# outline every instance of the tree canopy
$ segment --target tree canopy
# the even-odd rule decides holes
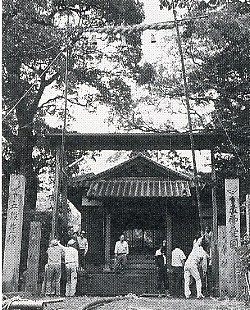
[[[184,10],[184,16],[187,20],[184,26],[180,26],[182,45],[188,82],[188,88],[191,106],[191,112],[194,128],[200,129],[222,131],[225,137],[224,141],[218,144],[216,151],[216,165],[222,176],[242,176],[246,177],[250,167],[249,156],[249,145],[245,143],[239,144],[231,141],[237,141],[237,137],[244,136],[249,138],[250,104],[250,54],[249,50],[250,30],[250,4],[246,1],[169,1],[161,0],[161,9],[173,10],[173,4],[177,14],[180,8]],[[167,35],[165,40],[169,63],[163,58],[154,64],[155,72],[155,78],[149,86],[149,94],[147,100],[155,103],[155,109],[162,109],[163,100],[166,108],[174,112],[174,108],[167,103],[177,100],[181,103],[184,97],[184,91],[180,63],[180,56],[175,43],[176,36],[175,29]],[[185,112],[180,109],[179,113],[183,113],[183,121]],[[170,60],[173,55],[175,61]]]
[[[27,176],[29,180],[27,186],[33,187],[35,196],[35,163],[32,154],[35,145],[39,144],[44,132],[51,129],[46,123],[44,117],[49,114],[57,115],[62,118],[62,100],[64,93],[65,67],[65,49],[67,44],[69,53],[68,64],[68,96],[70,104],[76,104],[86,108],[97,102],[118,105],[124,110],[129,108],[131,104],[131,91],[124,78],[125,74],[132,76],[140,72],[141,44],[140,32],[127,34],[123,37],[116,35],[96,37],[96,34],[86,32],[89,28],[123,24],[128,25],[140,23],[144,17],[142,2],[135,0],[104,1],[100,0],[83,2],[78,0],[24,1],[5,0],[2,5],[3,27],[2,53],[3,65],[3,104],[4,170],[6,174],[15,172],[22,173]],[[90,87],[93,91],[82,98],[79,94],[79,88],[84,87]],[[121,43],[122,39],[127,40],[125,49]],[[65,24],[69,15],[69,22]]]

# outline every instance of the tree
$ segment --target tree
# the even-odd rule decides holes
[[[37,183],[37,175],[42,167],[55,164],[54,154],[50,152],[48,147],[44,142],[44,134],[53,130],[60,131],[60,127],[53,129],[46,124],[46,116],[51,114],[59,117],[59,124],[63,117],[63,101],[65,85],[65,70],[66,66],[65,55],[67,46],[69,55],[68,60],[68,100],[69,104],[79,105],[84,109],[94,110],[97,103],[120,105],[120,97],[123,101],[122,107],[124,111],[131,106],[131,94],[123,75],[130,73],[131,77],[140,71],[141,44],[140,32],[123,34],[128,46],[123,47],[121,43],[123,37],[111,33],[98,37],[92,32],[87,34],[86,29],[97,27],[135,24],[141,22],[144,17],[142,3],[138,0],[90,0],[85,1],[75,0],[43,0],[25,1],[4,0],[2,7],[2,50],[3,72],[2,78],[3,102],[3,176],[4,199],[5,203],[3,212],[6,208],[8,180],[9,173],[19,173],[25,175],[27,181],[25,197],[23,234],[22,243],[21,266],[25,269],[28,247],[29,225],[32,215],[28,212],[36,208]],[[80,96],[83,86],[89,91],[84,97]],[[79,156],[78,151],[68,159],[74,161],[74,156]],[[33,155],[35,147],[39,149],[38,156]],[[69,17],[69,23],[65,24]]]
[[[121,38],[112,34],[104,38],[105,46],[113,46],[114,51],[110,52],[105,49],[100,49],[96,46],[95,35],[86,35],[86,29],[92,27],[100,27],[108,25],[129,25],[141,22],[144,16],[142,4],[138,1],[133,0],[105,1],[101,0],[89,1],[70,0],[34,1],[27,1],[17,2],[13,0],[4,0],[3,5],[3,47],[2,51],[3,67],[3,131],[5,152],[4,171],[8,173],[18,172],[24,174],[27,179],[27,191],[25,208],[30,209],[35,208],[37,182],[34,159],[32,153],[44,133],[49,129],[44,120],[44,116],[48,113],[62,115],[60,108],[63,95],[65,72],[65,50],[67,42],[70,56],[68,62],[69,76],[68,80],[69,88],[69,101],[73,104],[77,104],[85,108],[97,101],[108,104],[119,105],[122,97],[122,109],[129,108],[131,103],[130,89],[123,79],[123,75],[117,73],[121,67],[132,75],[140,69],[138,64],[141,53],[140,33],[125,34],[128,48],[124,49],[120,45]],[[94,94],[85,96],[81,102],[77,91],[82,84],[95,89]],[[101,69],[101,64],[104,58],[110,62],[112,67],[117,66],[116,70]],[[61,27],[68,15],[70,20],[68,27]],[[50,97],[41,104],[41,99],[49,91]]]
[[[225,137],[224,141],[218,142],[217,153],[217,161],[216,165],[222,176],[241,176],[246,177],[249,172],[250,165],[249,158],[249,140],[250,98],[249,94],[250,88],[249,78],[250,70],[250,54],[248,49],[250,37],[249,27],[250,7],[249,2],[239,1],[169,1],[161,0],[161,7],[173,10],[173,3],[177,11],[180,7],[186,9],[186,16],[188,20],[184,26],[180,27],[182,35],[182,44],[188,81],[189,93],[193,117],[194,128],[201,128],[210,130],[221,131]],[[162,64],[158,67],[155,81],[150,87],[158,98],[170,97],[174,99],[181,99],[184,95],[179,69],[172,76]],[[206,117],[197,110],[203,108],[204,113],[207,109],[209,113]]]

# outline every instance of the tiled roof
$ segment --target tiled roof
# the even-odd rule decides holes
[[[190,188],[189,182],[182,180],[175,181],[157,180],[150,178],[142,178],[138,179],[132,178],[128,178],[124,179],[109,180],[107,181],[103,180],[95,181],[91,181],[89,191],[88,189],[87,197],[91,198],[116,197],[184,197],[191,196]]]

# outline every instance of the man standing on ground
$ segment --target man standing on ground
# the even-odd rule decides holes
[[[207,270],[207,260],[208,254],[204,251],[203,246],[205,246],[205,241],[203,238],[200,246],[195,246],[188,257],[188,258],[184,266],[184,277],[185,283],[184,288],[185,296],[186,298],[190,298],[191,293],[190,288],[190,279],[191,275],[195,280],[196,284],[197,295],[197,298],[205,298],[202,294],[202,284],[200,275],[199,270],[199,266],[201,266],[203,274],[205,274]]]
[[[48,262],[45,269],[45,287],[46,285],[45,294],[46,296],[50,296],[54,295],[56,296],[60,296],[60,291],[61,269],[61,264],[64,253],[63,249],[59,246],[59,244],[57,240],[52,240],[47,251],[48,257]]]
[[[171,290],[171,294],[174,296],[179,297],[183,295],[183,268],[185,261],[186,257],[184,253],[179,247],[175,247],[173,251],[172,252],[172,259],[171,263],[172,269]]]
[[[114,253],[115,255],[115,259],[114,270],[117,271],[122,270],[125,268],[127,260],[127,256],[129,253],[129,249],[127,241],[124,240],[125,238],[123,234],[120,236],[120,240],[116,242],[115,247]]]
[[[85,267],[85,257],[87,253],[88,249],[88,241],[86,237],[86,233],[85,231],[81,231],[80,236],[77,236],[78,245],[79,249],[79,263],[80,267],[84,269]]]
[[[75,242],[74,238],[68,241],[67,247],[65,247],[65,258],[66,278],[66,291],[65,296],[74,296],[76,291],[77,277],[77,270],[79,266],[78,255],[78,251],[74,248]]]
[[[156,249],[155,258],[155,262],[158,270],[157,285],[157,289],[160,297],[166,295],[164,294],[168,295],[169,283],[167,272],[167,265],[166,254],[165,250],[166,244],[165,240],[164,240],[161,247],[157,250]]]

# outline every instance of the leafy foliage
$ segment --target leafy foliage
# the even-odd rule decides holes
[[[98,38],[98,45],[94,34],[85,33],[89,27],[100,27],[108,25],[132,24],[141,22],[144,18],[142,2],[131,0],[108,1],[99,0],[82,2],[77,0],[26,1],[19,2],[12,0],[4,0],[3,5],[3,37],[2,44],[3,74],[3,107],[4,165],[7,180],[9,173],[17,172],[25,174],[29,180],[26,188],[33,188],[32,200],[27,196],[27,202],[32,201],[34,208],[36,176],[39,167],[45,165],[47,154],[46,146],[40,143],[45,133],[52,130],[46,125],[45,116],[49,114],[63,117],[61,102],[63,98],[65,74],[65,49],[68,45],[69,56],[68,67],[68,90],[70,103],[79,105],[86,109],[97,102],[114,105],[121,104],[122,97],[122,108],[127,109],[130,104],[130,89],[123,78],[129,71],[131,76],[135,75],[140,68],[138,64],[141,56],[140,33],[126,35],[127,48],[121,48],[121,38],[114,36]],[[87,95],[80,99],[79,93],[82,85],[95,90],[92,95]],[[32,153],[38,142],[41,149],[38,157],[34,160]],[[104,60],[109,63],[109,66],[103,66]],[[123,69],[123,75],[118,71]],[[64,25],[68,18],[69,23]],[[35,164],[39,161],[39,165]]]
[[[245,178],[249,172],[250,165],[249,158],[250,151],[248,142],[249,136],[250,105],[249,96],[250,86],[249,82],[250,64],[249,42],[250,38],[249,25],[249,12],[250,6],[247,1],[163,1],[161,3],[162,8],[173,9],[185,8],[187,21],[184,27],[180,27],[182,35],[182,47],[184,55],[190,98],[192,119],[194,123],[194,128],[199,128],[220,131],[224,134],[225,139],[219,142],[216,151],[216,167],[222,178],[241,176]],[[162,63],[157,69],[156,77],[151,87],[154,96],[161,98],[167,97],[182,100],[184,95],[180,67],[176,67],[175,73]],[[167,37],[167,43],[173,38]],[[208,116],[204,113],[208,111]]]

